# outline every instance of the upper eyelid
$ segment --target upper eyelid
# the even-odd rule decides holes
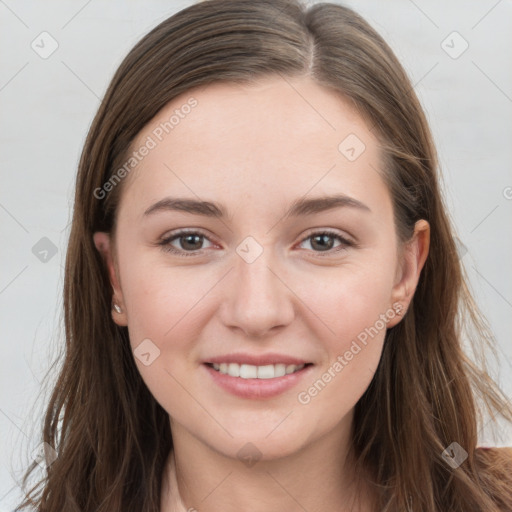
[[[163,242],[169,241],[191,234],[197,234],[202,236],[207,239],[211,242],[214,242],[209,235],[205,233],[199,228],[185,228],[169,234],[165,234],[159,239]]]
[[[310,228],[304,236],[300,239],[298,243],[301,244],[314,235],[321,234],[326,234],[329,236],[339,237],[342,242],[351,245],[356,245],[356,243],[351,236],[347,236],[339,233],[332,228]],[[197,234],[205,238],[213,244],[219,244],[214,240],[212,240],[210,236],[205,233],[199,228],[184,228],[168,235],[164,235],[161,239],[161,243],[168,243],[188,234]],[[198,251],[186,251],[190,253],[199,252],[203,249],[199,249]]]

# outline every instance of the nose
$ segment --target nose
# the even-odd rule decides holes
[[[269,332],[290,324],[294,317],[294,294],[279,268],[271,257],[271,250],[266,248],[256,260],[250,263],[237,255],[235,259],[235,267],[231,272],[226,284],[225,298],[220,309],[220,316],[224,325],[231,329],[239,329],[247,338],[262,338]]]

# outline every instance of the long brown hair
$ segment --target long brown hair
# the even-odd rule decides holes
[[[458,255],[453,230],[440,192],[437,157],[427,121],[410,81],[390,48],[369,24],[349,8],[325,2],[307,8],[296,0],[208,0],[190,6],[159,24],[130,51],[115,74],[90,129],[79,164],[72,224],[66,261],[64,289],[65,357],[44,418],[43,439],[59,456],[47,469],[47,476],[32,487],[20,507],[35,506],[39,512],[90,512],[159,511],[162,472],[172,444],[168,415],[151,395],[134,364],[126,327],[116,326],[110,316],[112,291],[106,267],[91,238],[95,231],[113,232],[123,181],[101,200],[96,192],[124,164],[136,134],[172,99],[194,87],[222,81],[248,84],[266,76],[288,77],[307,76],[353,103],[386,148],[383,172],[393,200],[396,228],[401,241],[409,240],[416,220],[425,219],[431,224],[430,251],[409,309],[402,322],[387,331],[382,357],[373,380],[355,408],[352,449],[358,473],[364,471],[378,496],[378,511],[512,511],[511,462],[496,451],[477,450],[478,425],[483,421],[478,397],[488,409],[512,421],[512,411],[501,391],[489,377],[482,358],[470,359],[461,348],[470,339],[476,356],[493,342],[486,322],[473,302]],[[448,464],[442,452],[455,441],[467,452],[467,458],[457,469]],[[25,473],[23,487],[35,466],[34,462]]]

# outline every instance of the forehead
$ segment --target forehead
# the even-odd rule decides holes
[[[308,78],[291,78],[271,77],[252,84],[216,83],[190,90],[173,99],[138,135],[132,145],[132,152],[146,146],[150,148],[127,177],[121,203],[133,202],[149,204],[169,190],[182,195],[210,196],[227,203],[234,200],[233,191],[246,198],[284,200],[289,194],[292,199],[309,192],[326,193],[334,186],[357,195],[384,186],[379,177],[380,153],[377,140],[355,108],[338,93],[317,84]]]

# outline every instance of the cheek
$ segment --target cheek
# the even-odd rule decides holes
[[[194,349],[204,327],[204,314],[202,298],[207,302],[207,294],[214,284],[213,276],[201,278],[198,274],[194,277],[191,269],[171,269],[147,264],[134,258],[125,267],[125,278],[123,282],[123,293],[126,297],[129,321],[128,326],[130,343],[139,373],[153,396],[164,409],[172,412],[178,417],[186,418],[190,408],[190,397],[186,391],[189,387],[188,379],[192,372],[195,360]]]
[[[383,329],[363,343],[356,338],[350,341],[340,343],[328,365],[323,368],[310,382],[306,382],[303,388],[299,390],[296,398],[300,414],[312,418],[317,418],[315,429],[320,432],[326,432],[336,427],[354,408],[372,381],[380,359],[385,332]]]
[[[136,240],[127,239],[123,247],[124,253],[119,257],[123,296],[127,310],[131,344],[135,347],[143,338],[152,338],[159,345],[166,339],[186,340],[183,330],[191,329],[189,339],[196,322],[190,322],[190,316],[200,304],[201,299],[214,284],[215,275],[210,271],[202,271],[193,265],[177,267],[173,267],[168,264],[164,253],[160,253],[160,249],[149,249]]]
[[[395,313],[391,308],[390,300],[393,283],[393,260],[391,257],[386,264],[348,267],[339,270],[333,278],[322,282],[322,286],[304,285],[301,296],[308,297],[308,305],[318,315],[316,336],[321,341],[326,354],[320,374],[302,390],[303,394],[298,396],[299,403],[306,404],[313,410],[319,408],[318,413],[329,404],[338,404],[337,413],[325,418],[328,421],[335,421],[354,406],[371,382],[380,360],[387,327],[387,321],[395,317]]]
[[[348,279],[343,287],[333,288],[330,294],[324,296],[322,322],[330,327],[329,334],[324,327],[321,339],[326,357],[318,371],[298,392],[297,401],[310,416],[320,418],[318,428],[326,431],[335,426],[356,404],[367,389],[375,374],[381,357],[386,331],[386,319],[394,317],[394,312],[388,307],[389,293],[388,287],[377,288],[376,281],[368,282],[366,288],[360,280],[351,283]]]
[[[345,344],[375,324],[381,314],[385,313],[389,309],[393,283],[394,265],[391,257],[388,262],[381,261],[381,264],[364,265],[360,264],[343,266],[337,269],[331,269],[328,278],[313,280],[309,280],[301,286],[300,296],[307,297],[307,304],[315,313],[327,329],[320,330],[323,339],[329,339],[330,351],[343,349]],[[377,324],[381,328],[381,321]]]

